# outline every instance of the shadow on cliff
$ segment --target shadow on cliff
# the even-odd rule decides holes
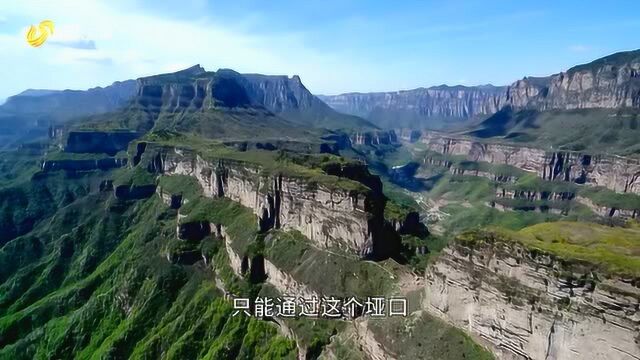
[[[478,129],[468,132],[467,135],[483,138],[487,138],[503,136],[514,139],[526,135],[526,133],[516,132],[510,131],[517,127],[523,129],[534,129],[540,127],[534,123],[538,116],[539,112],[535,110],[529,110],[515,111],[510,107],[505,107],[484,121],[479,125]]]

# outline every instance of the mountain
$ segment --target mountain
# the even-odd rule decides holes
[[[197,65],[181,71],[115,83],[105,88],[98,87],[84,91],[66,90],[62,91],[30,89],[10,98],[0,108],[0,138],[5,148],[47,136],[49,127],[71,122],[82,125],[87,122],[119,124],[123,127],[138,127],[150,129],[158,118],[162,124],[168,118],[173,125],[177,122],[183,124],[196,122],[205,124],[218,134],[235,134],[249,129],[240,118],[246,117],[275,134],[282,128],[308,127],[338,129],[349,129],[372,130],[377,128],[364,119],[335,111],[309,92],[298,77],[274,76],[255,74],[240,74],[232,70],[222,69],[216,72],[207,72],[201,66]],[[224,113],[236,118],[228,124],[232,130],[217,120]],[[188,110],[191,115],[186,116],[180,112]]]
[[[9,98],[0,108],[0,138],[1,142],[0,149],[13,146],[18,142],[27,142],[39,138],[46,137],[51,125],[62,123],[78,117],[109,112],[125,106],[135,92],[136,86],[134,79],[120,82],[116,82],[109,86],[93,88],[85,91],[73,90],[38,90],[30,89]]]
[[[548,77],[526,77],[508,86],[479,86],[473,87],[455,86],[451,87],[441,86],[396,92],[378,93],[352,93],[319,97],[336,110],[365,117],[381,127],[436,128],[450,127],[458,123],[489,116],[508,106],[517,111],[526,109],[538,111],[607,108],[640,108],[640,50],[617,53]]]
[[[225,109],[250,109],[265,110],[295,124],[316,128],[349,129],[355,128],[374,129],[372,124],[358,117],[342,114],[332,109],[309,92],[298,77],[274,76],[255,74],[241,74],[229,69],[222,69],[215,72],[209,72],[198,65],[175,73],[154,76],[138,79],[135,103],[148,110],[178,113],[185,110],[192,112],[203,112]]]
[[[426,126],[433,128],[442,128],[448,126],[453,122],[459,122],[476,117],[489,115],[498,111],[502,105],[500,96],[505,93],[507,87],[497,87],[489,85],[474,87],[441,85],[434,87],[394,92],[366,93],[350,93],[332,96],[319,96],[319,98],[338,111],[363,117],[383,128],[422,128]]]
[[[58,91],[54,90],[36,90],[30,89],[9,98],[0,108],[1,114],[10,114],[16,116],[38,116],[45,120],[54,121],[64,121],[73,117],[112,111],[126,104],[134,93],[136,87],[134,79],[120,82],[116,82],[109,86],[93,88],[85,91],[73,90]]]

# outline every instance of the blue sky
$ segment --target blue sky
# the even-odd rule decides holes
[[[48,1],[29,0],[7,1],[0,3],[0,100],[28,88],[77,89],[108,85],[114,81],[177,70],[198,63],[210,70],[232,68],[241,72],[298,75],[313,93],[332,94],[344,92],[396,90],[443,84],[508,84],[527,75],[535,76],[548,75],[617,51],[639,48],[640,18],[637,14],[637,0],[612,0],[605,2],[592,0],[536,1],[525,0],[443,1],[362,1],[350,0],[256,1],[242,0],[226,1],[186,0],[176,1],[70,0]],[[34,49],[25,44],[24,34],[29,24],[35,24],[44,19],[52,19],[56,24],[56,32],[43,47]]]

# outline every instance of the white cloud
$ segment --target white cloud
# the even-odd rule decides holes
[[[116,1],[102,0],[62,0],[54,2],[34,0],[22,0],[13,4],[6,15],[34,19],[49,19],[55,21],[56,29],[50,43],[36,49],[29,48],[24,41],[22,33],[17,36],[21,41],[0,39],[0,53],[11,55],[3,60],[3,66],[21,68],[8,76],[11,89],[0,88],[0,96],[9,96],[25,88],[89,88],[97,85],[104,86],[114,81],[145,76],[181,69],[198,63],[207,69],[231,68],[240,72],[293,75],[297,73],[312,92],[336,93],[344,90],[345,80],[364,88],[378,88],[380,80],[366,74],[381,73],[394,64],[375,65],[371,62],[352,59],[348,51],[329,53],[317,50],[300,33],[259,34],[246,32],[242,27],[243,18],[232,24],[217,23],[205,17],[178,20],[154,15],[141,11],[129,11]],[[35,75],[32,69],[39,69]],[[239,29],[233,24],[241,24]]]

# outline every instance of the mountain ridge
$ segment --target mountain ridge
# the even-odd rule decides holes
[[[640,49],[612,54],[585,64],[577,65],[563,72],[544,77],[525,77],[507,86],[438,86],[393,92],[355,93],[348,93],[331,96],[319,96],[336,110],[365,117],[381,127],[441,128],[476,118],[492,115],[509,105],[515,109],[553,110],[563,110],[593,108],[640,107]]]

